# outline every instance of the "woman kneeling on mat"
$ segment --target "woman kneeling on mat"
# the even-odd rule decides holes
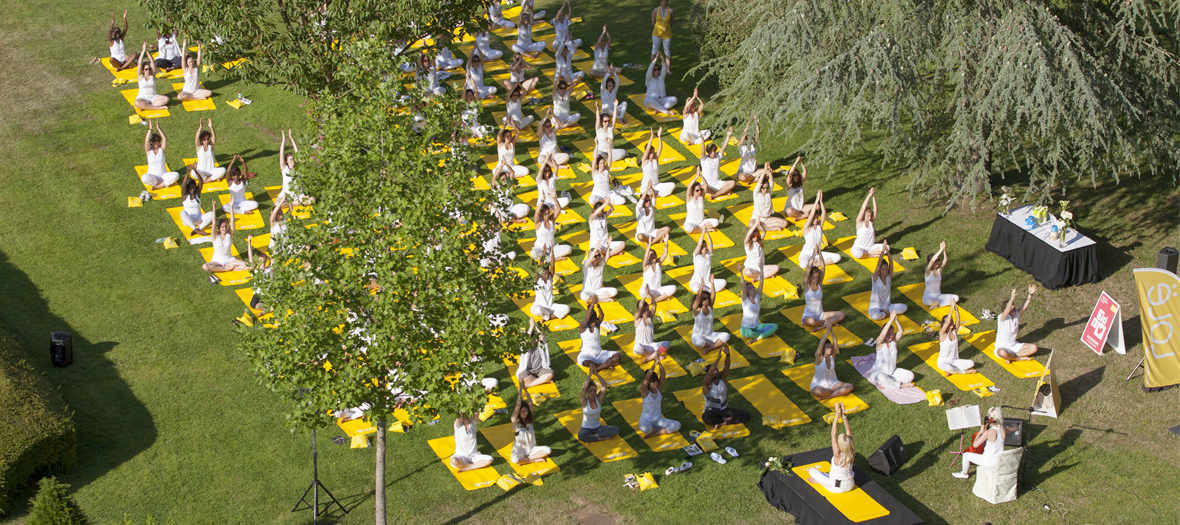
[[[822,284],[826,269],[826,264],[816,245],[811,258],[807,265],[805,281],[803,285],[803,295],[805,302],[805,307],[800,320],[801,324],[810,329],[813,333],[823,328],[838,324],[846,317],[842,311],[824,311],[822,303],[823,294]]]
[[[968,479],[970,465],[974,464],[978,466],[996,466],[999,454],[1003,452],[1005,436],[1003,415],[1000,407],[991,407],[987,413],[987,417],[981,426],[978,434],[972,443],[972,447],[984,446],[983,453],[966,452],[962,454],[962,470],[951,475],[959,479]]]
[[[952,301],[952,312],[944,316],[942,320],[942,326],[939,333],[939,355],[936,363],[938,368],[947,374],[974,374],[978,372],[973,369],[975,364],[972,360],[959,358],[959,349],[958,330],[961,325],[957,297]]]
[[[701,419],[711,431],[717,431],[721,426],[741,424],[749,420],[750,414],[746,411],[728,406],[728,391],[727,380],[731,367],[730,347],[723,344],[713,363],[711,363],[705,373],[702,388],[704,400],[704,408]],[[718,367],[723,354],[725,358],[723,369]]]
[[[897,319],[898,312],[891,312],[889,320],[884,326],[876,341],[876,358],[870,374],[871,379],[878,387],[896,390],[913,385],[914,375],[911,371],[897,367],[898,353],[897,344],[903,334],[903,330],[900,323]]]
[[[830,322],[826,327],[826,332],[818,345],[815,357],[815,372],[810,387],[810,392],[819,399],[825,400],[846,395],[854,389],[853,385],[845,382],[839,381],[836,376],[834,355],[838,352],[838,341],[832,329]]]
[[[528,391],[528,385],[521,384],[515,409],[510,419],[513,426],[515,438],[509,459],[513,464],[522,465],[545,461],[552,451],[550,447],[537,445],[533,424],[534,414]]]
[[[833,455],[829,472],[825,474],[814,467],[808,469],[808,482],[821,484],[829,493],[844,493],[853,490],[855,486],[852,468],[855,455],[855,450],[850,428],[842,403],[837,403],[836,410],[836,416],[833,420],[831,430],[831,443]],[[845,433],[839,435],[837,426],[842,419],[844,423]]]
[[[581,349],[575,360],[581,366],[588,368],[592,373],[600,369],[613,369],[619,364],[620,356],[619,352],[603,350],[601,346],[601,339],[600,332],[601,326],[605,320],[605,315],[596,296],[592,296],[587,302],[587,313],[579,328],[579,333],[581,340]]]
[[[645,438],[677,432],[681,428],[681,424],[677,421],[664,418],[662,414],[662,389],[666,382],[666,372],[662,363],[663,356],[658,356],[653,365],[647,370],[639,387],[642,401],[642,409],[638,425],[638,429]]]
[[[493,461],[491,456],[479,453],[477,446],[476,430],[478,421],[478,415],[466,416],[460,413],[454,422],[454,430],[455,452],[450,458],[450,464],[460,472],[465,472],[490,466]]]
[[[142,47],[138,59],[138,91],[133,105],[140,110],[160,110],[167,109],[169,97],[157,93],[156,86],[156,80],[155,67],[151,60],[144,61],[145,55],[151,57],[147,52],[147,43],[145,42]]]
[[[1016,289],[1012,290],[1010,298],[1001,304],[1001,312],[997,320],[997,331],[994,354],[1007,362],[1030,360],[1030,356],[1034,355],[1039,350],[1035,344],[1021,343],[1016,340],[1019,327],[1020,317],[1028,307],[1032,297],[1037,290],[1037,285],[1028,285],[1028,294],[1023,304],[1019,309],[1015,308]]]
[[[223,219],[216,221],[212,242],[213,253],[210,262],[203,264],[202,269],[208,272],[213,273],[232,271],[244,271],[249,269],[247,263],[233,256],[232,251],[233,247],[234,215],[230,214],[229,220]]]
[[[891,303],[893,265],[893,261],[888,242],[884,241],[882,245],[877,264],[871,277],[871,292],[868,310],[868,315],[871,319],[879,321],[891,315],[897,315],[905,313],[908,309],[908,305],[897,303]]]
[[[592,368],[581,391],[580,402],[583,413],[583,421],[577,436],[578,440],[584,443],[592,443],[613,438],[619,434],[619,428],[615,426],[602,424],[601,419],[602,404],[606,393],[606,382],[596,370]],[[593,380],[598,377],[598,384]]]

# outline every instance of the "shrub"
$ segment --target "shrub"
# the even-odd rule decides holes
[[[55,477],[46,477],[41,479],[36,497],[31,500],[32,509],[27,522],[28,525],[76,525],[85,524],[87,521],[80,509],[67,493],[69,485],[58,482]]]
[[[12,494],[24,488],[34,475],[70,466],[75,460],[76,435],[74,425],[64,403],[47,379],[37,373],[25,359],[27,353],[7,334],[0,330],[0,510],[11,500]]]

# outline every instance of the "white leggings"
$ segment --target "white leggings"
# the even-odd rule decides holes
[[[558,120],[562,126],[570,126],[577,123],[580,118],[580,113],[570,113],[564,116],[554,115],[554,118]]]
[[[610,193],[606,195],[600,195],[591,193],[589,200],[591,205],[599,201],[608,200],[613,206],[620,206],[626,203],[626,199],[623,197],[614,193]]]
[[[640,343],[633,343],[633,354],[640,357],[645,357],[654,352],[657,352],[660,348],[664,348],[665,352],[670,349],[671,343],[666,341],[658,341],[649,345]]]
[[[561,165],[566,165],[569,163],[570,157],[567,153],[558,152],[551,155],[552,159],[556,164]],[[538,159],[538,165],[540,166],[544,165],[547,156],[541,155]]]
[[[892,374],[886,374],[882,372],[875,372],[871,374],[872,381],[881,387],[896,390],[900,388],[902,384],[912,383],[915,377],[912,371],[900,368],[896,368]]]
[[[592,243],[588,248],[596,248],[610,253],[625,248],[625,241],[608,241],[606,242],[600,242],[596,244]]]
[[[571,52],[575,51],[583,42],[581,39],[573,39],[566,43],[565,42],[565,46],[570,49]],[[559,51],[561,44],[555,40],[549,45],[555,54]]]
[[[194,229],[203,229],[213,222],[215,212],[213,211],[203,213],[199,216],[195,217],[181,210],[180,217],[182,223],[187,226]],[[197,220],[200,220],[199,227],[196,223]]]
[[[558,196],[557,201],[560,205],[563,210],[568,207],[570,200],[568,197]],[[546,205],[552,207],[555,205],[550,201],[539,202],[539,205]]]
[[[870,307],[868,310],[869,317],[874,320],[881,320],[887,318],[891,312],[896,312],[899,316],[908,310],[908,306],[904,304],[889,304],[886,309],[879,309],[875,307]]]
[[[612,157],[614,161],[620,160],[626,157],[627,153],[624,149],[612,147],[610,151]],[[595,161],[596,163],[597,158],[601,155],[605,156],[606,151],[600,148],[596,148],[594,153]]]
[[[515,117],[510,115],[509,119],[513,126],[519,130],[522,130],[528,127],[534,121],[535,117],[531,115],[525,116],[519,119]]]
[[[670,38],[665,39],[652,35],[652,48],[651,55],[655,56],[659,49],[662,43],[664,55],[670,57]]]
[[[485,99],[493,97],[497,92],[497,86],[474,86],[472,91],[475,91],[477,97],[481,99]]]
[[[627,102],[616,102],[614,109],[614,114],[615,118],[620,119],[624,119],[626,114]],[[603,108],[603,111],[607,114],[609,114],[610,108]]]
[[[726,343],[730,340],[730,334],[723,332],[714,332],[709,335],[692,334],[690,339],[693,346],[700,348],[713,345],[718,341]]]
[[[851,255],[856,258],[863,258],[868,256],[868,252],[875,250],[881,250],[883,245],[879,243],[872,245],[868,250],[855,246],[851,247],[850,250]]]
[[[843,493],[851,491],[855,487],[854,480],[841,480],[840,486],[836,488],[836,480],[831,479],[828,473],[820,471],[816,468],[812,467],[808,471],[809,476],[816,482],[823,486],[828,492],[835,493]]]
[[[689,144],[699,144],[708,140],[711,136],[711,131],[706,129],[707,130],[702,130],[698,133],[691,133],[686,130],[682,131],[679,137],[680,141]]]
[[[166,187],[176,183],[179,179],[179,172],[169,172],[161,175],[156,175],[149,173],[145,173],[141,178],[141,182],[148,186],[153,187],[162,186]]]
[[[667,96],[660,98],[647,95],[644,100],[644,106],[659,112],[670,112],[677,105],[678,101],[677,97],[673,96]]]
[[[931,295],[923,294],[923,303],[927,306],[936,301],[938,302],[938,307],[949,306],[959,299],[959,296],[952,294],[945,294]]]
[[[617,288],[611,287],[604,287],[596,290],[592,290],[584,289],[580,292],[579,296],[582,301],[588,301],[591,297],[596,296],[601,299],[617,296]]]
[[[669,433],[680,431],[681,426],[680,422],[673,420],[667,419],[661,416],[660,418],[653,420],[645,420],[641,419],[638,424],[638,430],[645,435],[664,429]]]
[[[978,466],[995,466],[997,463],[997,459],[995,455],[987,455],[976,453],[967,452],[962,454],[962,472],[967,474],[971,464],[974,464]]]
[[[841,260],[841,255],[837,253],[827,252],[821,252],[818,252],[823,258],[825,266],[835,264]],[[811,258],[814,254],[810,252],[805,253],[801,253],[797,262],[801,268],[807,269],[805,265]]]
[[[208,181],[218,180],[222,178],[226,173],[226,167],[215,167],[208,171],[200,170],[196,170],[198,175],[199,175],[204,179]]]
[[[537,54],[544,50],[546,46],[545,41],[537,41],[530,44],[523,45],[518,43],[513,44],[511,48],[513,51],[524,54],[533,55]]]
[[[464,64],[464,59],[457,58],[453,58],[449,60],[446,59],[441,56],[437,56],[435,60],[436,69],[440,71],[458,68]]]
[[[939,369],[948,374],[962,374],[973,368],[975,364],[972,360],[966,359],[956,359],[946,361],[940,360],[936,362]]]
[[[666,197],[672,194],[675,189],[675,183],[671,182],[664,182],[662,183],[657,183],[652,186],[658,197]],[[643,188],[639,191],[642,193]]]
[[[236,205],[227,204],[223,205],[223,210],[227,213],[231,213],[244,214],[258,209],[258,202],[251,200],[242,200],[236,202]]]
[[[686,221],[683,225],[683,229],[688,233],[693,233],[702,232],[704,227],[711,227],[715,229],[719,224],[718,219],[706,218],[700,223],[690,222]]]
[[[559,319],[564,317],[570,313],[570,307],[562,304],[553,304],[549,312],[551,319]],[[543,318],[545,314],[545,309],[534,302],[530,307],[530,313],[534,316]]]
[[[699,292],[701,288],[701,282],[696,279],[692,279],[689,284],[690,289],[694,294]],[[719,291],[724,289],[727,285],[726,279],[714,279],[714,290]]]
[[[652,290],[647,286],[645,285],[641,287],[640,295],[644,297],[644,290],[651,290],[651,291],[648,295],[657,297],[666,295],[671,297],[675,292],[677,288],[673,285],[661,285],[657,290]]]
[[[503,51],[489,48],[491,46],[479,47],[480,55],[486,60],[493,60],[501,58],[503,55]]]
[[[571,253],[572,249],[570,245],[560,244],[555,244],[552,251],[555,258],[566,257]],[[530,252],[530,256],[535,260],[539,261],[544,255],[544,246],[534,245]]]
[[[526,217],[530,209],[528,205],[523,203],[521,203],[512,205],[509,209],[509,213],[514,217],[518,219]]]
[[[515,164],[511,166],[513,173],[514,178],[520,178],[528,175],[529,171],[526,167],[521,165]],[[496,168],[493,170],[493,174],[499,173],[504,166],[503,164],[497,164]]]

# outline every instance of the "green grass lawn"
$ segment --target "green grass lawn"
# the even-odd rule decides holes
[[[282,402],[257,384],[237,345],[230,321],[244,310],[231,288],[207,284],[195,247],[165,250],[153,240],[178,233],[164,210],[178,201],[154,202],[128,209],[124,202],[141,190],[132,167],[143,162],[143,127],[126,124],[131,112],[105,70],[86,61],[104,53],[108,12],[125,6],[108,2],[63,3],[34,0],[11,5],[0,20],[0,146],[0,327],[14,335],[72,408],[78,429],[78,465],[64,476],[84,510],[100,523],[148,519],[181,523],[309,523],[309,512],[288,512],[311,478],[308,434],[285,428]],[[1102,282],[1038,294],[1025,318],[1020,340],[1056,350],[1055,365],[1065,407],[1059,419],[1034,419],[1026,459],[1029,484],[1016,502],[993,507],[970,494],[971,483],[951,478],[947,453],[958,437],[946,429],[942,408],[893,405],[844,362],[837,371],[872,408],[851,418],[864,471],[867,455],[893,433],[901,435],[912,458],[893,476],[870,475],[929,523],[1137,523],[1176,522],[1180,460],[1174,436],[1164,430],[1176,422],[1176,392],[1142,395],[1140,378],[1122,381],[1142,354],[1132,268],[1152,266],[1161,246],[1177,243],[1179,191],[1169,180],[1129,178],[1117,184],[1104,173],[1097,188],[1072,183],[1062,188],[1084,232],[1099,240]],[[737,344],[752,366],[734,371],[733,378],[763,373],[816,422],[777,431],[761,426],[757,412],[736,393],[731,402],[754,413],[750,437],[724,442],[743,454],[723,467],[697,457],[691,472],[663,479],[658,490],[634,493],[621,486],[624,474],[662,471],[683,460],[679,452],[652,453],[611,407],[603,412],[641,457],[601,464],[549,414],[577,407],[576,393],[584,377],[567,356],[552,356],[562,397],[539,407],[538,442],[552,446],[560,470],[539,487],[465,492],[424,443],[451,433],[449,421],[389,436],[387,498],[393,523],[688,523],[692,522],[791,523],[791,518],[766,504],[755,483],[764,458],[828,446],[825,409],[781,375],[778,360],[764,360]],[[811,166],[807,195],[824,188],[829,208],[853,217],[869,187],[876,186],[881,210],[877,233],[898,249],[912,245],[924,256],[946,239],[951,255],[943,290],[960,294],[971,313],[995,308],[1011,287],[1023,288],[1033,280],[983,248],[995,213],[991,203],[943,214],[943,204],[909,197],[907,174],[882,167],[872,156],[851,152],[844,166]],[[278,130],[306,127],[301,98],[271,87],[230,85],[215,75],[204,80],[215,93],[217,111],[191,115],[176,104],[162,124],[170,139],[171,165],[190,155],[196,117],[214,117],[219,134],[219,161],[241,153],[259,175],[251,190],[278,183]],[[373,453],[330,443],[338,428],[319,432],[320,477],[351,512],[329,515],[337,523],[370,523],[373,515]],[[615,64],[646,63],[650,46],[649,4],[633,1],[575,8],[586,21],[573,27],[587,50],[605,21],[612,29]],[[902,340],[901,365],[918,373],[918,385],[966,403],[1028,405],[1035,382],[1015,378],[965,344],[963,353],[1003,390],[985,401],[957,391],[903,347],[927,340],[917,334]],[[1085,318],[1103,289],[1123,304],[1130,354],[1097,356],[1078,341]],[[847,259],[839,264],[855,280],[825,288],[827,308],[846,307],[848,329],[863,338],[876,336],[878,328],[838,298],[869,290],[869,273]],[[673,1],[680,14],[668,91],[684,100],[694,83],[680,76],[696,62],[688,29],[689,2]],[[779,335],[800,352],[799,363],[810,363],[816,340],[776,312],[803,302],[767,299],[763,319],[780,325]],[[49,331],[70,330],[75,336],[75,363],[67,369],[51,369],[44,351]],[[766,135],[758,160],[792,159],[801,139]],[[775,250],[795,239],[768,243],[768,263],[784,264],[786,280],[798,283],[802,273]],[[668,394],[664,415],[684,422],[684,433],[703,426]],[[489,363],[486,372],[508,385],[501,393],[511,403],[515,395],[504,367]],[[141,13],[133,9],[129,47],[147,36]],[[920,265],[910,261],[895,285],[921,282]],[[636,382],[610,391],[607,402],[638,397]],[[657,338],[676,340],[672,327],[692,323],[686,314],[675,323],[657,326]],[[689,250],[693,241],[663,215],[660,224],[673,226],[673,241]],[[240,111],[223,104],[240,90],[255,103]],[[739,243],[744,230],[727,214],[723,232]],[[698,378],[676,378],[665,393],[700,386]],[[697,355],[678,342],[671,353],[682,366]],[[642,69],[623,73],[636,83],[627,93],[642,93]],[[850,221],[838,224],[830,239],[855,233]],[[718,250],[715,260],[742,256],[741,247]],[[20,505],[3,517],[19,524],[28,509]],[[606,273],[609,286],[617,275],[641,271],[637,265]],[[910,318],[921,323],[930,317],[910,302]],[[862,346],[845,350],[843,357],[873,352]],[[625,358],[623,368],[638,379],[640,370]],[[553,341],[577,338],[569,331],[552,334]],[[585,202],[575,198],[575,211],[587,217]],[[496,470],[511,472],[505,460],[497,457]],[[634,301],[621,291],[623,305],[633,311]],[[582,105],[586,127],[594,107]],[[533,166],[522,146],[518,162]],[[725,206],[750,200],[746,192]],[[718,308],[717,317],[741,311]]]

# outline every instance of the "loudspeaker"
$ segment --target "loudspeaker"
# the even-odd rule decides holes
[[[50,356],[53,366],[58,367],[65,367],[72,363],[73,355],[72,334],[65,332],[51,332],[50,337]]]
[[[884,474],[889,475],[908,459],[908,455],[898,435],[893,435],[879,448],[868,458],[870,466],[875,470]]]
[[[1177,272],[1177,262],[1180,255],[1176,248],[1170,247],[1164,247],[1159,253],[1157,259],[1157,268],[1166,270],[1174,274]]]

